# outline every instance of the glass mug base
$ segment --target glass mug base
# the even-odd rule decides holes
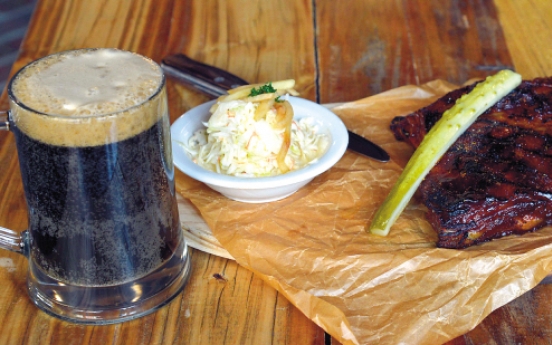
[[[28,288],[29,296],[36,306],[48,314],[63,320],[75,323],[93,325],[102,325],[118,323],[135,319],[149,314],[166,305],[182,291],[190,275],[191,269],[189,249],[183,240],[180,245],[169,260],[152,272],[141,278],[122,284],[106,286],[91,286],[73,285],[55,279],[47,275],[30,261],[28,279]]]

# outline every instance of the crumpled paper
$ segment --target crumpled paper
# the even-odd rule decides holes
[[[436,248],[437,235],[426,220],[424,206],[414,197],[386,238],[372,235],[365,231],[376,210],[385,198],[413,151],[408,145],[395,140],[388,126],[394,116],[407,114],[430,103],[457,86],[441,81],[434,81],[421,86],[405,86],[332,109],[345,123],[348,128],[376,142],[389,152],[392,161],[385,163],[377,162],[348,151],[334,167],[291,196],[281,201],[263,204],[249,204],[232,201],[181,173],[177,174],[177,191],[195,205],[219,242],[241,265],[253,271],[287,298],[308,317],[343,344],[440,344],[468,332],[493,311],[531,289],[552,271],[552,227],[521,236],[511,236],[462,250]]]

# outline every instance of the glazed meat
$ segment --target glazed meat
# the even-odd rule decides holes
[[[445,248],[463,248],[482,242],[512,234],[520,234],[536,230],[552,223],[552,78],[542,78],[524,82],[509,94],[479,117],[476,121],[449,149],[421,184],[418,192],[428,209],[428,220],[438,234],[438,246]],[[390,126],[396,138],[417,147],[425,135],[446,110],[452,107],[457,98],[473,89],[473,85],[450,92],[434,103],[407,116],[395,118]]]

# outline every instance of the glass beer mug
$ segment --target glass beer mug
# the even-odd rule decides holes
[[[164,77],[160,67],[148,58],[130,52],[114,49],[83,49],[54,54],[30,63],[15,75],[8,86],[10,110],[6,120],[1,123],[15,135],[29,219],[28,229],[21,233],[2,228],[0,235],[0,247],[21,253],[29,259],[28,281],[29,298],[41,309],[50,314],[69,321],[88,324],[107,324],[133,319],[147,314],[166,304],[182,290],[190,273],[189,252],[181,231],[175,192],[168,111]]]

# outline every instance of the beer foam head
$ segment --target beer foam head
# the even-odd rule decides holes
[[[76,116],[102,115],[124,110],[142,103],[152,96],[160,87],[162,76],[159,66],[152,61],[136,54],[130,52],[113,49],[90,49],[64,52],[43,58],[28,66],[17,75],[12,88],[15,97],[29,108],[46,114]]]
[[[164,78],[160,66],[149,59],[133,53],[116,49],[86,49],[62,52],[45,57],[26,66],[13,78],[9,89],[13,121],[22,131],[36,139],[56,145],[69,146],[80,146],[99,145],[124,139],[151,127],[167,110],[164,89]]]

